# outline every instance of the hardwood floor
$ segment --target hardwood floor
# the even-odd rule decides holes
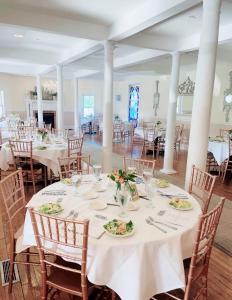
[[[232,300],[232,257],[227,255],[217,248],[214,247],[210,263],[208,285],[209,295],[208,300]],[[39,286],[40,276],[40,272],[39,267],[30,267],[31,278],[27,278],[26,268],[23,266],[19,266],[19,269],[21,281],[13,285],[13,292],[10,296],[7,291],[7,287],[2,287],[0,284],[0,300],[36,300],[40,299],[40,290]],[[0,221],[0,260],[7,259],[8,255],[7,252],[9,247],[6,221],[3,212],[2,206],[0,203],[0,210],[1,214]],[[184,182],[186,160],[187,152],[182,152],[178,161],[175,161],[175,168],[178,173],[172,176],[172,182],[180,186],[183,186]],[[217,182],[216,191],[219,195],[225,195],[227,199],[232,199],[232,188],[229,180],[223,185],[219,182]],[[114,144],[114,152],[123,155],[127,154],[130,146],[118,144]],[[99,299],[98,297],[93,295],[90,300],[105,300],[110,299],[110,293],[105,292]],[[62,294],[56,296],[55,299],[62,300],[70,299],[67,295],[60,293]],[[162,156],[157,161],[157,166],[158,168],[162,167]],[[98,137],[90,137],[94,142],[99,143],[100,141]],[[27,198],[30,199],[31,195],[31,191],[26,191]]]

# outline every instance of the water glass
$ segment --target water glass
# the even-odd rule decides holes
[[[131,173],[136,173],[137,169],[136,171],[136,167],[130,166],[128,167],[127,168],[128,172]]]
[[[153,175],[152,171],[149,169],[145,169],[143,172],[143,178],[145,185],[148,184],[152,183],[151,182],[151,178],[152,180]]]
[[[102,169],[101,165],[93,165],[94,174],[96,178],[97,181],[100,181],[101,180],[100,175],[101,177],[101,169]]]
[[[119,214],[119,216],[124,218],[128,216],[127,211],[126,213],[126,209],[128,202],[129,200],[130,202],[130,195],[128,190],[127,192],[124,188],[123,190],[119,190],[117,194],[117,202],[119,203],[121,210]]]
[[[74,189],[74,194],[77,194],[78,192],[78,188],[81,184],[82,176],[80,173],[79,175],[77,171],[72,171],[71,175],[72,185]]]
[[[145,190],[147,197],[149,201],[147,205],[148,208],[154,208],[155,206],[153,200],[154,200],[155,192],[154,186],[153,186],[151,182],[149,184],[145,184]]]

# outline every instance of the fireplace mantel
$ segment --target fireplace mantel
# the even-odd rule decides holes
[[[34,117],[34,112],[38,110],[37,101],[38,100],[30,99],[25,99],[27,115],[27,118],[28,120]],[[42,107],[44,111],[52,111],[56,112],[57,110],[57,101],[55,100],[42,100]]]

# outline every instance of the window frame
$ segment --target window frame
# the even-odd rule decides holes
[[[82,103],[82,114],[84,118],[94,117],[95,113],[95,95],[93,94],[86,94],[82,95],[83,102]],[[85,104],[85,97],[93,97],[93,108],[92,106],[93,110],[93,114],[91,115],[89,115],[85,116],[85,107],[86,109]]]

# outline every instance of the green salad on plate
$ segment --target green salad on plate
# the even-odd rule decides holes
[[[182,199],[177,198],[173,198],[169,203],[170,206],[176,209],[183,210],[190,210],[194,207],[192,207],[192,203],[190,201]]]
[[[110,221],[103,226],[107,233],[114,236],[128,236],[134,233],[134,225],[132,221],[126,222],[121,220],[115,219],[114,219]]]
[[[52,202],[44,204],[39,207],[39,212],[41,213],[50,215],[59,213],[64,210],[63,209],[62,206],[58,203],[52,203]]]

